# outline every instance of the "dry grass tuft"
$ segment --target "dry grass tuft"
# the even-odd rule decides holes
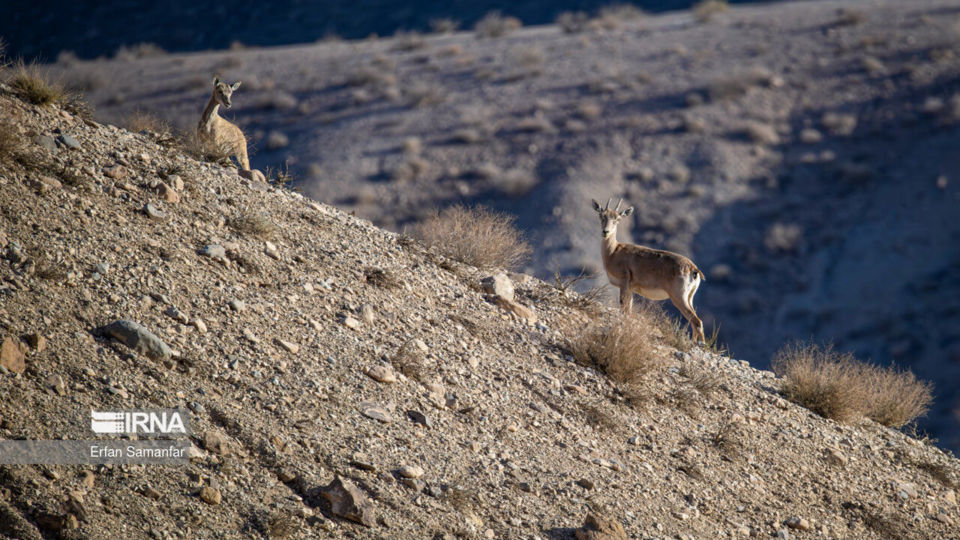
[[[721,425],[713,436],[710,441],[712,445],[720,451],[721,455],[731,461],[738,461],[743,458],[743,454],[746,447],[744,430],[742,424],[729,421]]]
[[[428,246],[436,248],[438,252],[446,257],[480,268],[502,267],[508,269],[517,268],[527,260],[531,252],[530,246],[523,241],[522,235],[514,224],[514,218],[506,215],[488,210],[480,206],[471,209],[457,204],[444,210],[413,227],[412,234]]]
[[[899,428],[925,413],[932,401],[931,384],[917,380],[911,372],[873,366],[859,361],[849,354],[836,352],[832,348],[813,345],[793,344],[782,349],[770,364],[775,373],[784,378],[782,391],[787,398],[824,416],[841,422],[853,422],[865,415],[884,425]]]
[[[475,33],[478,38],[496,38],[504,36],[522,27],[522,22],[518,19],[514,17],[502,15],[499,11],[492,11],[477,22],[474,28]]]
[[[759,66],[735,73],[729,76],[722,77],[711,82],[707,89],[707,92],[712,102],[732,99],[740,97],[744,95],[752,88],[762,86],[771,85],[773,81],[773,75],[768,69]]]
[[[460,22],[450,18],[438,18],[429,20],[429,27],[433,33],[442,34],[448,34],[456,32],[460,26]]]
[[[235,231],[243,235],[252,236],[263,239],[271,239],[277,233],[277,227],[267,215],[256,213],[248,213],[229,220],[228,225]]]
[[[708,22],[715,18],[715,16],[729,10],[729,3],[725,0],[704,0],[693,6],[692,10],[694,15],[699,22],[704,23]]]
[[[583,414],[587,424],[596,430],[602,430],[612,432],[617,431],[622,424],[611,411],[600,403],[583,401],[578,403]]]
[[[556,17],[555,22],[565,33],[571,34],[583,32],[588,29],[590,18],[586,12],[578,11],[576,12],[565,12],[561,13]]]
[[[399,31],[394,34],[394,42],[392,50],[404,52],[408,52],[421,49],[427,46],[427,42],[423,35],[418,32],[412,31]]]
[[[271,516],[267,524],[267,534],[269,539],[280,539],[293,537],[300,531],[300,526],[297,519],[289,513],[280,511]]]
[[[131,132],[149,132],[168,137],[172,135],[172,130],[171,125],[156,114],[138,109],[128,116],[124,122],[124,127]]]
[[[402,346],[391,360],[391,364],[408,378],[418,381],[423,382],[427,374],[424,362],[424,355],[416,346],[413,342],[407,342]]]
[[[4,165],[12,162],[15,158],[19,156],[24,147],[23,137],[19,131],[18,125],[10,118],[4,117],[0,119],[0,165]]]
[[[664,364],[664,360],[655,343],[655,335],[650,330],[656,321],[647,310],[620,317],[618,316],[607,324],[591,324],[567,342],[567,347],[576,361],[584,365],[600,368],[615,381],[627,385],[639,384],[649,374],[656,370]]]
[[[63,104],[67,99],[68,94],[61,84],[51,80],[36,64],[19,61],[13,68],[8,83],[20,99],[32,104],[45,106],[55,104]]]

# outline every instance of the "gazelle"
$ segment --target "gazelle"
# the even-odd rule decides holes
[[[240,80],[232,85],[223,82],[216,76],[213,80],[214,89],[198,125],[198,140],[202,147],[210,151],[225,152],[229,156],[235,156],[242,171],[249,171],[249,161],[245,136],[239,127],[224,119],[218,114],[218,110],[221,105],[228,109],[232,107],[231,97],[233,92],[237,90],[241,84]]]
[[[623,217],[630,216],[635,209],[631,206],[620,212],[621,200],[613,210],[609,208],[610,202],[609,198],[606,206],[601,207],[596,200],[592,200],[593,208],[598,212],[602,227],[602,237],[601,250],[603,265],[611,284],[620,289],[620,303],[623,310],[629,313],[632,309],[633,294],[637,293],[652,300],[664,300],[669,298],[690,324],[693,338],[701,342],[705,342],[702,322],[695,313],[693,306],[693,297],[705,276],[691,260],[679,254],[632,244],[620,243],[616,240],[617,225]]]

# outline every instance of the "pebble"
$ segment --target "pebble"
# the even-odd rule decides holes
[[[187,324],[189,321],[189,317],[174,306],[169,306],[163,313],[169,317],[183,324]]]
[[[41,147],[51,152],[56,152],[57,148],[55,139],[49,136],[44,135],[40,135],[34,139],[35,143]]]
[[[265,254],[274,259],[278,260],[281,258],[277,247],[275,244],[269,241],[265,241]]]
[[[343,324],[347,327],[354,330],[358,330],[361,324],[359,320],[356,319],[351,316],[345,316],[343,320]]]
[[[397,379],[395,372],[391,367],[382,365],[378,365],[370,367],[365,371],[366,375],[380,383],[389,384],[395,383]]]
[[[485,293],[497,296],[509,301],[513,301],[515,291],[512,283],[506,274],[501,272],[497,274],[483,278],[481,281],[481,287]]]
[[[214,488],[210,487],[203,487],[200,491],[199,495],[201,500],[211,505],[217,505],[221,503],[222,497],[220,491]]]
[[[403,465],[398,471],[399,475],[405,478],[419,478],[423,476],[425,472],[421,466],[415,465]]]
[[[375,321],[375,314],[374,310],[372,306],[368,304],[364,304],[361,308],[361,318],[363,322],[369,325],[373,324]]]
[[[367,407],[362,410],[362,414],[367,417],[384,423],[388,423],[393,421],[392,415],[385,408],[374,406],[372,407]]]
[[[234,311],[238,312],[242,312],[246,310],[246,305],[244,301],[237,299],[232,299],[228,302],[228,306]]]
[[[25,340],[29,347],[36,351],[37,353],[41,353],[45,351],[48,344],[48,340],[42,335],[38,333],[32,333],[25,336]]]
[[[193,320],[190,324],[196,328],[199,333],[204,334],[208,331],[207,326],[203,320],[199,318]]]
[[[209,244],[202,248],[199,253],[204,256],[217,260],[225,264],[229,262],[227,258],[226,251],[222,245],[216,244]]]
[[[162,493],[156,489],[151,486],[147,486],[143,489],[142,494],[146,497],[157,500],[162,497]]]
[[[149,218],[155,220],[161,220],[165,218],[165,214],[160,210],[150,203],[146,203],[143,208],[143,213]]]
[[[11,337],[7,337],[0,346],[0,366],[14,373],[23,373],[26,367],[23,347],[19,340]]]
[[[331,512],[335,515],[357,522],[369,527],[374,525],[375,521],[373,504],[365,494],[351,482],[338,476],[327,486],[321,488],[320,493],[331,504]]]
[[[427,416],[419,411],[413,410],[408,410],[406,414],[410,420],[416,424],[422,425],[428,427],[433,427],[433,423],[431,419]]]
[[[163,182],[158,184],[156,189],[161,199],[168,203],[175,204],[180,202],[180,195],[171,187],[167,184]]]
[[[300,350],[300,346],[294,343],[283,340],[277,339],[277,343],[285,350],[293,354],[298,354]]]
[[[164,360],[171,357],[171,350],[160,338],[138,323],[128,320],[118,320],[102,328],[103,333],[123,343],[134,350],[155,360]]]
[[[591,479],[583,478],[575,482],[580,486],[588,490],[592,490],[595,488],[595,484]]]
[[[56,393],[60,395],[64,395],[66,387],[65,383],[62,377],[58,374],[53,374],[48,377],[45,382],[47,386],[53,389]]]
[[[792,529],[805,531],[809,530],[811,526],[809,521],[807,519],[798,517],[792,517],[785,521],[786,526]]]
[[[80,143],[71,135],[67,134],[63,134],[58,137],[57,141],[66,147],[70,149],[77,150],[81,149]]]
[[[122,165],[116,164],[104,168],[103,173],[106,177],[117,180],[122,180],[126,178],[128,173],[126,169]]]

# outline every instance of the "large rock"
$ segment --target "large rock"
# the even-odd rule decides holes
[[[19,373],[23,373],[26,367],[25,360],[25,348],[23,343],[17,338],[9,337],[4,340],[0,346],[0,365],[12,372]]]
[[[363,492],[349,481],[338,476],[332,483],[321,489],[321,494],[331,505],[331,512],[335,515],[357,522],[369,527],[373,526],[375,521],[373,504]]]
[[[576,530],[575,535],[578,540],[627,540],[626,532],[620,522],[614,519],[594,513],[589,513],[582,528]]]
[[[103,328],[104,333],[123,343],[134,350],[155,360],[164,360],[171,357],[171,349],[158,337],[143,326],[130,320],[118,320]]]
[[[514,287],[508,276],[504,273],[500,273],[487,277],[481,280],[481,285],[484,292],[504,299],[510,301],[514,301]]]

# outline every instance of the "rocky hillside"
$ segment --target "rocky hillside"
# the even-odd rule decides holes
[[[709,276],[696,301],[703,318],[738,355],[762,367],[786,341],[811,337],[880,364],[909,367],[928,380],[945,381],[960,378],[960,287],[955,246],[960,240],[956,143],[960,119],[960,8],[955,0],[853,2],[832,0],[735,7],[705,22],[692,11],[632,18],[623,13],[587,22],[525,28],[497,37],[481,37],[472,32],[176,55],[126,54],[112,60],[58,63],[54,68],[65,80],[87,90],[101,120],[121,124],[136,110],[149,111],[179,127],[192,128],[209,94],[212,72],[243,83],[231,113],[252,139],[255,167],[288,167],[304,193],[398,232],[440,207],[459,202],[482,203],[515,215],[538,249],[527,271],[539,277],[600,270],[596,220],[588,200],[623,197],[639,209],[620,237],[690,255]],[[938,383],[937,404],[924,428],[949,448],[960,448],[956,388]]]
[[[87,409],[185,406],[190,412],[194,449],[188,466],[0,466],[0,535],[15,538],[280,538],[623,538],[619,526],[634,538],[760,537],[951,538],[960,532],[956,503],[960,463],[937,448],[867,420],[854,425],[837,425],[781,398],[774,374],[702,349],[676,350],[668,336],[651,336],[666,364],[654,373],[642,398],[626,399],[623,387],[564,353],[570,330],[616,314],[526,275],[511,274],[515,300],[533,312],[522,319],[486,300],[479,282],[488,274],[449,260],[341,210],[274,186],[240,179],[234,169],[192,160],[154,138],[74,116],[61,108],[28,106],[1,86],[0,117],[6,136],[0,166],[0,326],[3,342],[0,375],[0,437],[7,439],[89,439]],[[139,322],[166,345],[148,358],[110,338],[101,329],[118,318]],[[610,535],[580,529],[588,515]]]

